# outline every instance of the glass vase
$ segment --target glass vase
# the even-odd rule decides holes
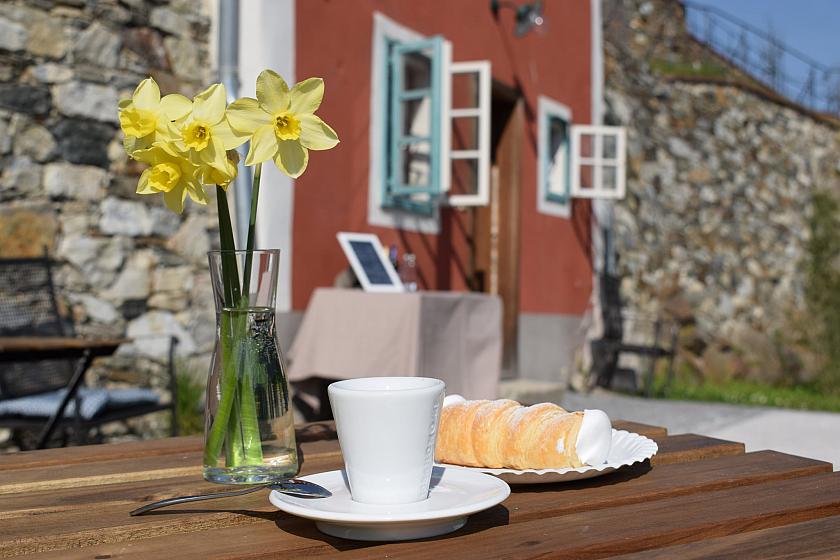
[[[216,342],[208,380],[205,419],[204,477],[208,481],[227,484],[254,484],[282,480],[296,475],[299,468],[290,398],[283,357],[276,338],[275,325],[275,301],[279,260],[279,250],[257,250],[251,251],[210,251],[208,255],[216,309]]]

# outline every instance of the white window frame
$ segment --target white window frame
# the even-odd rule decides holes
[[[447,205],[457,207],[488,206],[490,196],[491,130],[491,65],[489,61],[476,61],[452,62],[445,82],[444,93],[448,102],[443,109],[445,115],[444,120],[447,125],[443,127],[444,138],[442,143],[445,147],[446,156],[443,160],[444,174],[442,178],[443,191],[448,194],[451,190],[451,169],[453,160],[466,159],[477,161],[477,191],[473,194],[448,195],[442,199]],[[451,86],[452,76],[457,74],[473,74],[477,75],[478,91],[478,106],[469,108],[452,108]],[[473,117],[478,119],[478,144],[476,150],[451,150],[451,132],[453,119],[463,117]]]
[[[624,198],[626,189],[626,131],[624,127],[620,127],[596,125],[577,125],[572,127],[571,142],[571,195],[576,198],[595,199],[611,199],[615,200]],[[604,165],[616,166],[616,183],[614,189],[603,188],[602,169]],[[580,152],[580,140],[582,135],[592,135],[594,142],[592,157],[581,157]],[[582,189],[580,183],[581,169],[584,165],[593,167],[593,188]],[[616,158],[603,158],[603,141],[606,136],[613,136],[616,141]]]
[[[537,174],[537,209],[539,213],[567,219],[571,217],[571,208],[572,190],[570,186],[566,190],[569,194],[565,202],[549,199],[548,194],[548,179],[545,175],[546,167],[544,163],[548,158],[547,150],[549,149],[548,136],[548,118],[555,115],[568,121],[570,130],[569,147],[570,156],[574,148],[571,144],[571,132],[573,128],[572,111],[567,105],[545,96],[538,96],[538,135]]]

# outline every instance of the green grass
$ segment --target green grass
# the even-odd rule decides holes
[[[204,413],[205,385],[198,376],[181,366],[176,373],[177,393],[177,411],[179,435],[191,435],[203,433],[204,427]]]
[[[661,398],[731,403],[736,404],[768,406],[795,409],[840,412],[840,394],[822,392],[816,386],[802,385],[791,387],[777,387],[755,382],[740,380],[734,380],[723,383],[694,383],[686,381],[675,380],[665,394],[662,390],[657,391],[657,396]]]
[[[837,263],[840,258],[840,205],[832,192],[817,191],[812,196],[808,240],[805,246],[806,252],[800,268],[804,271],[807,324],[799,326],[804,339],[814,354],[820,358],[819,380],[823,387],[840,391],[840,272],[837,268]]]
[[[655,59],[650,62],[651,70],[655,73],[667,76],[693,77],[714,78],[723,78],[730,74],[730,71],[724,66],[710,62],[703,62],[698,64],[682,61],[670,61],[659,59]]]

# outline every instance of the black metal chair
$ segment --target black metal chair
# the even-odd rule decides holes
[[[622,354],[632,354],[648,358],[649,365],[644,386],[644,391],[648,397],[652,394],[656,362],[663,358],[668,359],[668,381],[673,377],[673,364],[676,352],[678,329],[676,324],[667,322],[658,317],[633,316],[633,320],[646,322],[653,325],[653,345],[648,345],[624,343],[624,327],[625,317],[620,291],[621,277],[603,272],[599,276],[599,292],[602,309],[603,331],[603,338],[591,342],[593,360],[592,369],[595,385],[607,388],[613,388],[617,378],[626,377],[630,379],[630,383],[625,383],[623,388],[636,392],[634,371],[619,368],[618,362]],[[669,348],[659,344],[670,339]]]
[[[177,340],[173,336],[170,340],[168,372],[170,380],[171,402],[163,402],[149,390],[89,389],[84,387],[84,374],[92,361],[92,353],[82,350],[65,352],[57,359],[41,359],[33,354],[24,361],[3,360],[0,364],[0,427],[11,428],[16,436],[33,431],[39,433],[35,447],[44,448],[56,430],[60,430],[63,445],[67,443],[67,434],[71,430],[79,444],[86,441],[89,431],[111,421],[120,421],[155,412],[169,410],[172,415],[171,435],[177,435],[176,396],[177,388],[174,367],[174,350]],[[39,258],[0,259],[0,337],[75,337],[72,321],[63,318],[59,312],[50,261],[46,255]],[[15,437],[18,443],[28,448],[24,437]]]

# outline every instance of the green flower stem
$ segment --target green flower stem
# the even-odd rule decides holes
[[[231,317],[229,311],[223,311],[220,318],[220,341],[222,361],[222,367],[220,383],[220,401],[205,443],[204,454],[204,464],[210,466],[216,466],[226,435],[229,422],[235,421],[235,415],[230,415],[237,391],[237,379],[233,353],[232,343],[235,344],[235,337],[232,331]],[[236,460],[231,456],[230,441],[226,451],[226,461],[229,467],[230,462]]]
[[[222,273],[224,288],[224,306],[230,308],[234,307],[241,297],[238,281],[238,274],[236,256],[232,253],[222,253]],[[221,250],[226,251],[235,251],[235,246],[232,224],[225,190],[217,184],[216,188]]]
[[[247,307],[250,294],[250,281],[253,253],[255,241],[255,225],[257,213],[259,195],[261,176],[261,163],[257,163],[254,169],[254,174],[252,186],[250,215],[246,246],[246,257],[243,283],[242,290],[244,295],[245,307]]]
[[[243,341],[244,366],[241,370],[241,376],[239,386],[239,415],[241,430],[241,442],[244,456],[243,464],[250,465],[261,465],[263,461],[262,449],[254,386],[254,379],[257,375],[257,371],[260,367],[256,345],[255,341],[247,339]]]
[[[238,398],[234,397],[232,408],[228,423],[225,448],[225,465],[229,467],[237,467],[245,464],[245,457],[242,440]],[[238,394],[238,389],[235,388]]]
[[[220,383],[221,396],[218,409],[205,445],[205,465],[216,465],[224,443],[226,467],[236,467],[246,465],[260,465],[263,461],[256,401],[254,391],[254,380],[259,366],[258,351],[248,336],[248,311],[250,307],[250,284],[255,238],[255,226],[261,174],[261,165],[257,165],[255,170],[242,286],[240,291],[235,254],[222,255],[222,272],[224,288],[224,308],[221,320],[221,336],[222,369]],[[223,250],[234,250],[232,225],[224,191],[217,186],[220,232],[220,243]]]
[[[243,340],[241,349],[242,365],[240,369],[239,392],[239,405],[242,445],[244,456],[244,464],[257,465],[261,464],[263,460],[257,411],[254,388],[254,378],[259,367],[258,350],[252,340]],[[258,205],[261,176],[261,164],[256,164],[254,171],[254,176],[252,186],[250,216],[246,245],[245,266],[243,273],[243,279],[241,305],[246,311],[246,315],[242,318],[247,321],[247,310],[250,306],[250,285],[255,239],[255,227]]]
[[[226,467],[237,467],[247,464],[258,465],[263,461],[252,379],[257,360],[254,352],[249,349],[252,344],[248,337],[248,288],[252,258],[256,204],[253,204],[248,239],[249,251],[246,257],[245,280],[240,291],[237,261],[234,254],[222,254],[222,274],[224,293],[223,309],[220,320],[220,347],[221,355],[220,398],[217,410],[205,444],[205,465],[216,466],[224,444]],[[231,220],[224,190],[217,186],[217,201],[219,213],[220,244],[223,251],[231,251],[235,249]]]
[[[230,315],[223,309],[220,318],[219,341],[222,359],[220,385],[221,396],[213,422],[206,439],[204,453],[204,465],[216,466],[225,438],[228,424],[232,419],[231,411],[236,394],[236,371],[232,359],[232,328]],[[239,300],[241,295],[237,279],[238,275],[236,256],[231,253],[222,253],[221,259],[223,288],[223,308],[232,308]],[[221,250],[226,251],[233,251],[235,246],[228,204],[225,191],[218,184],[216,188]],[[233,460],[226,448],[228,464]]]

